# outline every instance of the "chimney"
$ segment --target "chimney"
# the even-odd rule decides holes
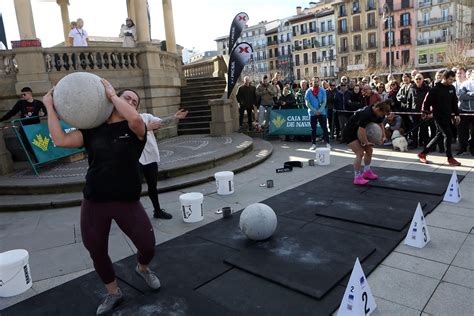
[[[302,13],[302,7],[301,6],[297,6],[296,9],[297,15],[301,15]]]

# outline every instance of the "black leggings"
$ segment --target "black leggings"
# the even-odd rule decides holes
[[[158,197],[157,185],[158,177],[158,164],[155,162],[148,164],[144,165],[140,164],[140,168],[142,173],[146,180],[148,189],[148,195],[151,201],[154,208],[154,212],[159,212],[161,209]]]
[[[105,284],[109,284],[115,280],[115,275],[112,263],[108,253],[108,239],[112,220],[114,220],[120,228],[132,241],[137,249],[138,262],[143,265],[148,265],[151,261],[154,255],[155,243],[155,238],[153,228],[147,215],[142,205],[139,201],[133,202],[107,202],[101,203],[83,199],[81,207],[81,230],[83,242],[91,257],[96,271]]]

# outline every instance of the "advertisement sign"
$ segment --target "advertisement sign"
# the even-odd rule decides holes
[[[75,148],[66,148],[58,147],[53,143],[48,127],[47,122],[38,124],[26,125],[22,127],[31,146],[36,157],[38,163],[42,163],[64,157],[72,155],[83,151],[83,149]],[[61,126],[66,133],[72,132],[77,129],[70,126],[64,122],[60,120]]]
[[[270,118],[269,135],[311,135],[311,128],[309,115],[306,109],[292,109],[290,110],[274,110],[270,111]],[[322,135],[322,129],[318,124],[317,131],[317,136]]]

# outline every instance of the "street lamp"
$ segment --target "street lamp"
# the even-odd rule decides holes
[[[387,22],[389,31],[388,41],[389,51],[389,73],[391,76],[392,72],[392,52],[391,48],[392,36],[391,28],[392,30],[392,25],[390,17],[390,8],[386,1],[385,2],[383,6],[383,18],[384,22]]]

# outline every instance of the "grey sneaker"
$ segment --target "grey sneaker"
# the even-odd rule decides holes
[[[123,302],[123,296],[121,291],[119,287],[117,294],[107,294],[107,295],[104,300],[98,307],[96,313],[96,315],[101,315],[105,314],[109,312],[119,305],[119,304]]]
[[[139,270],[139,266],[137,265],[135,270],[137,274],[141,276],[145,281],[147,285],[151,288],[155,290],[159,289],[161,286],[161,284],[158,278],[154,273],[153,271],[152,271],[148,268],[146,272],[142,272]]]

